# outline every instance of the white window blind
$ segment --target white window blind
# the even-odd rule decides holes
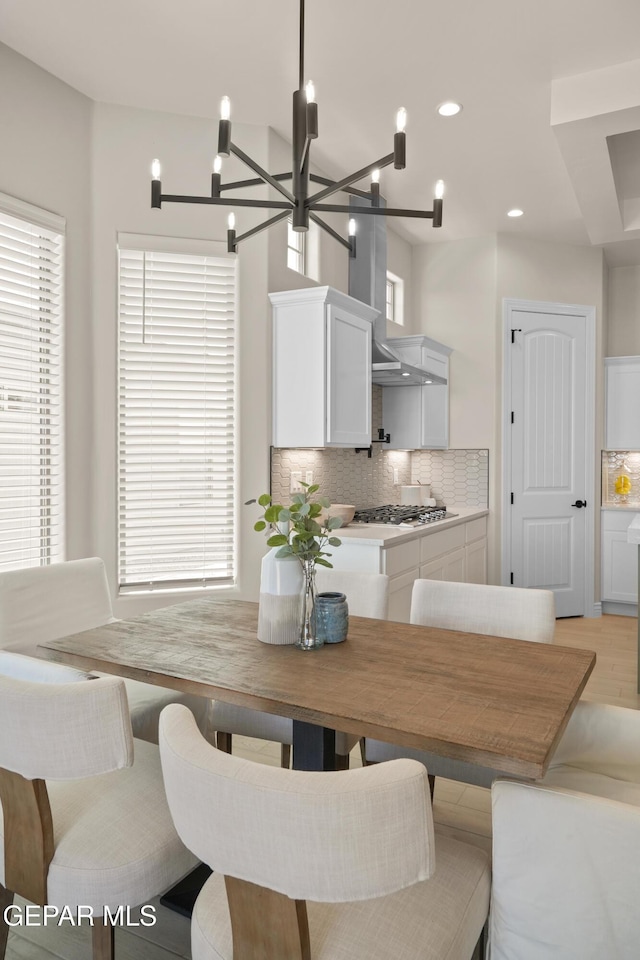
[[[236,559],[235,446],[235,259],[184,252],[185,241],[174,250],[125,249],[121,237],[119,253],[119,580],[122,591],[231,583],[235,576]]]
[[[63,323],[64,222],[61,218],[0,194],[0,570],[39,566],[64,559],[64,453],[62,375]]]

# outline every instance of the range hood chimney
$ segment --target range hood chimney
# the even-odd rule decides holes
[[[388,343],[386,333],[386,293],[387,247],[386,216],[358,215],[358,207],[370,206],[369,200],[352,195],[349,205],[357,226],[356,256],[349,259],[349,295],[373,307],[379,312],[373,326],[372,357],[372,383],[384,386],[401,386],[431,384],[447,384],[445,379],[424,369],[412,365],[401,359]],[[386,203],[382,196],[379,201],[381,206]]]

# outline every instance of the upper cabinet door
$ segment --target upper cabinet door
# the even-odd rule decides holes
[[[269,295],[273,305],[273,445],[277,447],[340,447],[367,446],[371,443],[371,353],[372,323],[378,313],[370,307],[329,287],[314,287]]]
[[[640,357],[605,358],[606,398],[606,409],[605,448],[611,450],[622,449],[640,450],[640,418],[638,414],[640,407]]]
[[[449,359],[451,349],[423,335],[391,339],[389,343],[403,360],[416,366],[422,367],[446,379],[448,383],[419,386],[397,386],[383,387],[383,428],[391,434],[390,448],[401,449],[447,449],[449,445]]]
[[[327,432],[326,441],[328,445],[368,446],[371,440],[371,323],[337,306],[329,305],[327,309]]]

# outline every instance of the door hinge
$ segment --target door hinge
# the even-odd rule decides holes
[[[510,497],[510,502],[512,506],[514,503],[514,494],[515,493],[511,492]]]
[[[515,333],[518,332],[522,332],[521,328],[512,328],[511,331],[511,343],[514,344],[515,342]]]
[[[513,585],[514,583],[514,575],[512,571],[510,574],[510,584]]]
[[[512,425],[515,421],[515,416],[513,411],[511,411],[511,423]]]

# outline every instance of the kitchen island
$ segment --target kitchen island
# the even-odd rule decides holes
[[[350,524],[336,532],[342,541],[342,546],[334,551],[331,560],[335,569],[387,574],[390,578],[389,619],[408,623],[413,585],[415,579],[424,578],[463,582],[486,583],[487,573],[487,520],[488,512],[487,508],[450,506],[448,510],[457,515],[447,519],[412,527],[379,524]]]

